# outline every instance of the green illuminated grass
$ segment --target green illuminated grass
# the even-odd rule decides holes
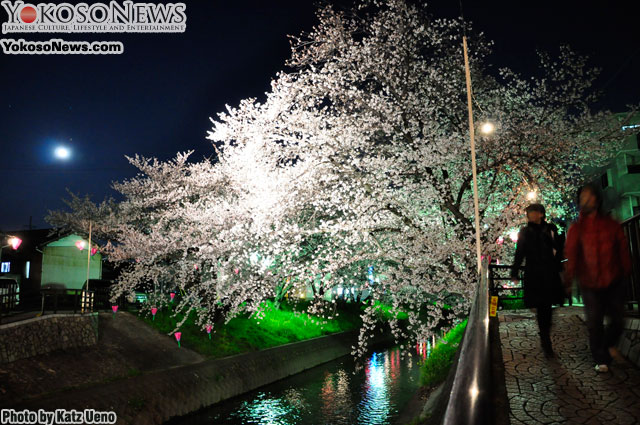
[[[423,386],[433,386],[437,385],[445,380],[452,364],[457,350],[463,336],[467,321],[465,320],[452,329],[444,338],[440,340],[432,350],[428,358],[420,364],[420,384]]]
[[[394,316],[391,312],[392,308],[390,305],[381,303],[381,302],[376,300],[374,304],[374,308],[377,313],[379,318],[384,321],[391,320]],[[399,311],[395,314],[395,318],[400,320],[404,320],[408,319],[407,312]]]
[[[514,299],[506,298],[500,301],[503,308],[503,310],[514,310],[527,308],[526,307],[523,299]]]
[[[265,313],[263,318],[237,317],[213,330],[210,341],[207,334],[195,324],[195,313],[181,326],[181,346],[198,352],[206,356],[217,358],[252,351],[260,350],[276,346],[322,336],[328,334],[356,329],[362,324],[357,311],[345,311],[340,313],[338,317],[324,324],[320,324],[320,319],[295,310],[289,306],[285,306],[281,309],[275,309],[269,302],[265,307]],[[149,317],[142,318],[145,322],[163,333],[170,333],[183,316],[179,315],[172,317],[173,312],[159,310],[154,321]]]

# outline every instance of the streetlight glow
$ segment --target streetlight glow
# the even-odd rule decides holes
[[[537,193],[534,191],[530,191],[527,195],[527,199],[531,201],[537,199]]]
[[[487,135],[493,133],[494,129],[495,131],[495,126],[490,122],[486,122],[481,125],[480,130],[483,134]]]

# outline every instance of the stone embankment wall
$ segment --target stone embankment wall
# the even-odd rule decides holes
[[[219,359],[206,360],[200,363],[147,373],[131,378],[95,386],[89,389],[76,390],[22,403],[16,409],[44,410],[67,409],[92,409],[116,412],[118,424],[160,424],[175,416],[183,416],[218,402],[263,386],[351,353],[352,345],[356,343],[357,333],[351,332],[332,335],[255,352]],[[383,335],[377,342],[392,342],[390,335]]]
[[[0,364],[47,353],[56,350],[95,345],[98,340],[98,316],[96,312],[91,314],[59,314],[47,315],[9,324],[0,325]]]

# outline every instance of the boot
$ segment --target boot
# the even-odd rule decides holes
[[[541,346],[543,351],[546,358],[554,358],[555,354],[552,347],[552,343],[549,332],[540,332]]]

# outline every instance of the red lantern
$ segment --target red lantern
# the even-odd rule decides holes
[[[13,250],[17,250],[20,245],[22,242],[23,241],[19,238],[15,237],[12,237],[8,239],[8,242],[10,246],[11,246]]]

